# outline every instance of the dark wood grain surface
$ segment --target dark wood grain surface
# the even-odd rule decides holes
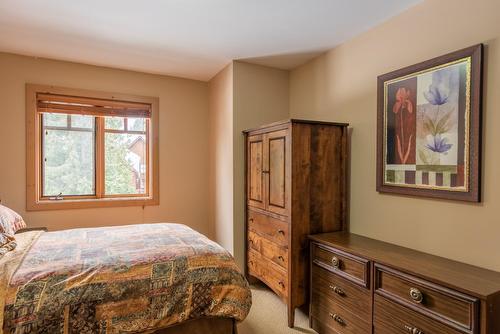
[[[371,330],[370,322],[371,318],[365,320],[360,318],[325,295],[320,293],[313,293],[312,296],[313,301],[311,308],[311,315],[309,316],[316,318],[324,324],[336,331],[330,333],[355,334],[369,334]]]
[[[500,291],[500,273],[433,255],[354,234],[343,232],[319,234],[309,236],[312,240],[323,243],[388,266],[404,268],[406,272],[428,279],[437,284],[443,284],[447,286],[482,299],[492,297]]]
[[[355,314],[366,322],[371,322],[371,314],[370,310],[371,302],[371,295],[370,291],[346,280],[318,266],[314,265],[312,267],[312,280],[311,284],[313,294],[322,294],[327,296],[330,298],[343,308]]]
[[[357,284],[367,288],[369,284],[369,262],[366,260],[324,245],[313,243],[312,258],[313,263],[321,267]],[[334,266],[332,263],[333,257],[339,261],[338,266]]]
[[[386,299],[383,297],[376,295],[375,297],[374,314],[374,333],[379,334],[391,334],[412,333],[411,329],[414,328],[416,329],[415,333],[419,333],[418,330],[420,330],[422,334],[463,334],[463,332],[453,329],[441,323],[428,318],[418,313],[403,307]]]
[[[413,277],[393,269],[378,265],[375,265],[375,293],[379,294],[408,308],[416,310],[432,318],[444,323],[452,327],[469,332],[473,332],[478,325],[477,316],[479,304],[479,300],[475,298],[427,281]],[[422,300],[415,301],[411,297],[409,292],[412,288],[417,291],[422,295]]]

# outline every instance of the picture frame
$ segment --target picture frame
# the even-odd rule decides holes
[[[480,184],[481,174],[481,135],[482,67],[483,45],[479,44],[388,73],[378,77],[377,92],[377,176],[376,188],[379,193],[385,193],[474,202],[480,202],[481,198]]]

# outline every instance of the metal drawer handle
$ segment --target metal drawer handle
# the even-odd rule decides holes
[[[330,289],[334,292],[341,296],[344,296],[345,294],[345,292],[340,288],[336,286],[332,285],[330,285]]]
[[[253,222],[255,220],[253,218],[249,218],[249,222]]]
[[[424,332],[419,329],[418,328],[406,325],[405,324],[405,329],[406,329],[408,333],[413,334],[425,334]]]
[[[343,326],[346,325],[345,321],[338,315],[333,313],[329,313],[329,315],[332,319],[338,323]]]
[[[422,303],[423,299],[423,295],[421,291],[419,289],[415,288],[410,288],[409,293],[410,297],[414,302],[419,304]]]
[[[285,232],[283,230],[279,229],[277,232],[278,234],[285,235]]]
[[[334,267],[338,269],[340,268],[340,266],[341,262],[339,258],[335,256],[333,256],[331,260],[331,262],[333,266]]]
[[[284,262],[284,257],[280,255],[279,257],[278,255],[278,259],[283,262]]]
[[[285,288],[285,284],[281,281],[279,281],[278,284],[283,288]]]

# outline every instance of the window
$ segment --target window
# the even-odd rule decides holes
[[[27,192],[27,208],[33,210],[135,205],[153,205],[158,203],[158,168],[157,117],[158,99],[126,96],[116,96],[109,94],[33,85],[27,85],[27,129],[28,133],[27,166],[28,175]]]

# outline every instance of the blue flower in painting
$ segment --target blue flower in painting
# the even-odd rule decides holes
[[[428,142],[426,146],[427,148],[434,152],[446,154],[451,148],[454,145],[452,144],[447,143],[448,139],[446,137],[442,137],[440,136],[442,135],[438,134],[434,136],[430,135],[426,137]]]
[[[453,91],[458,91],[458,80],[456,70],[447,68],[449,69],[443,69],[436,71],[432,74],[432,83],[429,87],[428,91],[424,92],[424,96],[430,104],[439,106],[444,104],[448,102]]]
[[[425,92],[424,93],[425,98],[429,101],[430,104],[435,105],[442,105],[449,101],[448,100],[449,97],[445,89],[438,87],[433,84],[429,86],[429,91]]]

